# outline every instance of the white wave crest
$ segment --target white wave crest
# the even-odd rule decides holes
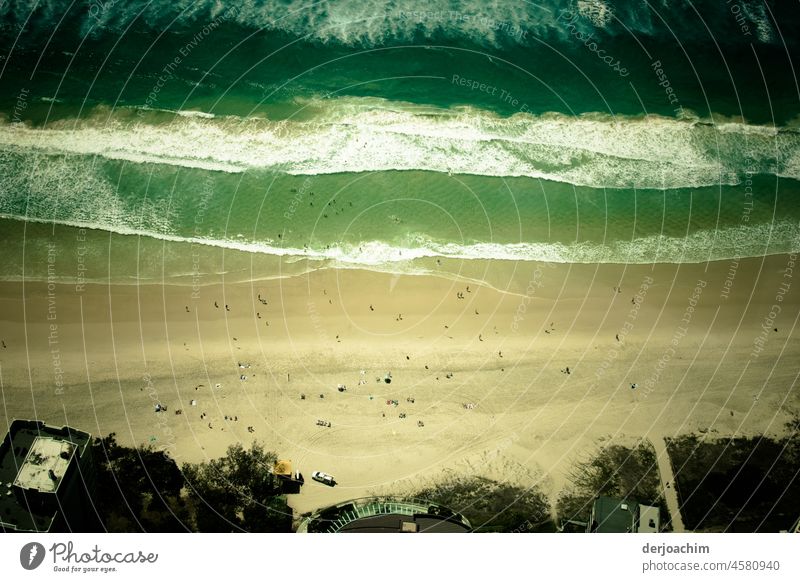
[[[11,215],[0,212],[0,218],[62,224],[68,226],[108,231],[124,235],[144,236],[176,243],[198,244],[244,252],[280,256],[291,262],[304,258],[328,266],[342,268],[373,268],[379,270],[410,272],[421,269],[415,263],[421,259],[492,260],[527,262],[645,264],[664,263],[683,264],[763,256],[773,254],[800,252],[800,224],[788,221],[756,225],[743,225],[721,229],[697,231],[684,237],[654,235],[633,240],[608,243],[584,242],[580,243],[538,242],[507,243],[487,242],[468,244],[438,242],[422,236],[411,237],[402,245],[378,241],[370,241],[355,245],[333,245],[318,249],[277,246],[268,242],[180,236],[117,224],[98,224],[79,220],[57,221]]]
[[[195,30],[225,22],[254,29],[286,33],[315,42],[334,42],[352,45],[372,46],[392,41],[404,42],[418,38],[434,38],[443,35],[468,39],[472,42],[497,46],[508,43],[526,43],[533,35],[547,39],[563,37],[565,31],[558,15],[567,10],[581,16],[580,27],[605,33],[640,36],[667,32],[671,33],[698,30],[704,35],[709,25],[714,36],[729,42],[748,42],[754,38],[725,34],[739,25],[739,14],[761,42],[775,42],[772,27],[760,0],[737,0],[734,13],[731,2],[692,2],[688,0],[664,0],[659,8],[643,9],[641,2],[618,0],[612,3],[604,0],[540,0],[536,2],[485,2],[481,0],[404,0],[400,2],[380,0],[345,0],[308,2],[304,0],[128,0],[89,0],[70,4],[61,0],[8,0],[0,5],[0,16],[17,26],[49,35],[68,12],[80,19],[75,29],[81,37],[106,33],[119,34],[134,24],[147,25],[159,31],[180,29],[187,26]],[[786,21],[792,17],[791,8],[782,9],[779,2],[769,10],[778,11],[777,20]],[[670,14],[669,28],[657,14],[659,9]],[[789,31],[794,22],[789,20],[785,25]]]
[[[396,170],[419,170],[492,176],[524,176],[593,187],[664,189],[738,183],[746,173],[800,178],[800,134],[796,131],[728,122],[720,126],[695,120],[655,117],[635,118],[596,114],[573,117],[557,114],[538,116],[522,113],[506,118],[474,108],[434,109],[370,98],[343,98],[306,102],[303,121],[208,116],[182,113],[168,123],[153,123],[147,112],[107,111],[83,119],[61,120],[36,129],[17,123],[0,123],[0,148],[60,154],[76,154],[142,163],[158,163],[229,172],[268,169],[294,174],[318,174]]]

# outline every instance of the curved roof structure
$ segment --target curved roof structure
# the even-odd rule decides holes
[[[374,533],[466,533],[471,531],[471,524],[463,516],[443,506],[424,500],[387,497],[370,497],[350,501],[320,510],[303,521],[298,529],[298,533],[359,533],[363,532]]]

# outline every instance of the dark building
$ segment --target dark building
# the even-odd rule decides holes
[[[89,433],[67,427],[55,428],[38,421],[24,420],[13,420],[5,437],[0,445],[0,532],[42,532],[97,531],[96,513],[93,509],[92,502],[96,479],[91,448],[92,437]]]
[[[276,476],[278,485],[282,494],[299,494],[304,482],[304,477],[299,471],[293,470],[291,460],[278,460],[273,464],[272,474]]]
[[[656,533],[660,531],[660,512],[658,507],[641,504],[631,499],[622,499],[603,496],[599,496],[594,501],[590,522],[587,528],[587,532],[608,533]]]
[[[347,502],[321,510],[304,520],[298,529],[298,533],[446,533],[467,533],[472,529],[468,520],[459,514],[443,506],[422,500],[381,497],[382,498],[365,498]]]

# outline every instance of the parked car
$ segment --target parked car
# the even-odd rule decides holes
[[[319,471],[314,471],[312,474],[312,479],[316,481],[332,487],[336,484],[334,477],[332,475]]]

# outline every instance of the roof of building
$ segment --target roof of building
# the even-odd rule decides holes
[[[384,496],[355,499],[322,509],[303,520],[298,528],[297,532],[349,532],[470,532],[472,528],[468,520],[461,515],[445,507],[427,500]]]
[[[639,504],[639,514],[638,533],[657,533],[660,528],[660,511],[659,507]]]
[[[623,533],[636,531],[635,525],[638,503],[630,500],[601,496],[595,500],[592,515],[591,531],[601,533]]]
[[[273,473],[276,475],[286,475],[291,476],[293,473],[291,460],[276,460],[273,467]]]
[[[74,455],[77,445],[73,442],[50,436],[36,436],[33,442],[13,484],[24,489],[31,489],[46,492],[55,492],[58,488]]]
[[[463,523],[448,520],[442,517],[429,515],[416,515],[412,516],[395,514],[383,514],[358,519],[350,522],[337,531],[345,533],[391,533],[404,532],[427,533],[463,533],[470,531]]]
[[[32,506],[32,498],[26,494],[51,494],[56,492],[72,457],[84,454],[91,441],[91,435],[68,427],[56,428],[39,421],[15,420],[10,423],[8,432],[0,445],[0,530],[47,531],[55,517],[53,512],[42,512],[40,508]],[[62,453],[67,455],[68,459],[62,458]]]

